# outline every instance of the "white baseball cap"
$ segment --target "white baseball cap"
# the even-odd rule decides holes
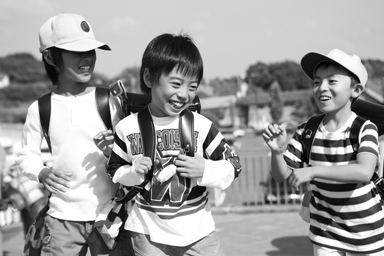
[[[63,14],[59,14],[51,18],[43,24],[39,31],[40,51],[41,52],[51,47],[55,47],[69,51],[82,52],[93,50],[97,48],[104,50],[111,50],[109,46],[104,43],[95,40],[94,34],[91,25],[81,16],[76,14],[67,13]]]
[[[311,52],[305,55],[301,60],[301,66],[306,75],[313,80],[313,76],[317,66],[321,63],[325,61],[329,61],[338,64],[342,66],[351,72],[356,75],[360,83],[364,88],[368,79],[368,74],[366,69],[362,63],[360,58],[356,55],[350,55],[338,49],[334,49],[325,56],[325,55],[319,53]]]

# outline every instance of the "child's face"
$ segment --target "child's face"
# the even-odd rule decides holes
[[[64,50],[62,54],[63,64],[60,73],[59,79],[63,79],[70,80],[76,82],[84,83],[88,82],[91,78],[95,66],[96,58],[96,54],[95,50],[84,52],[78,52],[66,51]]]
[[[313,94],[317,105],[320,111],[324,113],[337,112],[341,110],[346,109],[350,110],[351,99],[352,93],[354,88],[351,85],[351,79],[348,75],[346,71],[337,69],[331,66],[325,69],[321,68],[317,69],[314,75]]]
[[[152,98],[150,108],[152,115],[159,117],[172,116],[177,116],[185,109],[186,109],[195,97],[198,86],[198,82],[196,78],[182,75],[182,74],[176,72],[176,67],[170,74],[166,75],[162,74],[156,84],[152,85],[147,84],[147,86],[151,88],[151,94]]]

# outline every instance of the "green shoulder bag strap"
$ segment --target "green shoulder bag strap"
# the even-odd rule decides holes
[[[116,197],[115,201],[121,203],[126,202],[134,198],[134,196],[138,194],[143,192],[145,187],[152,178],[155,166],[154,162],[156,145],[156,137],[155,130],[152,118],[147,105],[143,110],[139,111],[138,116],[138,121],[141,134],[142,143],[143,147],[143,155],[151,158],[153,163],[151,170],[146,174],[145,179],[140,185],[137,185],[130,187],[129,192]],[[194,156],[195,144],[194,135],[194,118],[193,114],[189,109],[185,109],[180,115],[179,122],[180,140],[183,153],[189,156]]]

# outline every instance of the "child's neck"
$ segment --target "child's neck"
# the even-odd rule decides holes
[[[64,81],[59,81],[57,88],[53,91],[57,94],[65,96],[71,96],[78,95],[87,91],[90,90],[93,86],[88,83],[84,83],[71,81],[72,82]]]
[[[349,110],[335,113],[326,113],[323,120],[323,126],[324,124],[326,130],[330,132],[333,132],[338,130],[339,129],[348,121],[352,114],[352,112],[351,110],[347,111]]]

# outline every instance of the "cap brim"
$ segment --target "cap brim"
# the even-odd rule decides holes
[[[341,64],[328,57],[324,55],[319,53],[312,52],[307,54],[301,59],[301,65],[302,69],[307,76],[313,80],[313,77],[315,69],[321,62],[328,61],[341,65]]]
[[[101,42],[97,41],[93,39],[84,39],[86,40],[77,41],[59,45],[58,45],[54,47],[70,51],[79,52],[83,52],[92,50],[97,49],[107,50],[111,50],[111,49],[108,45]]]

